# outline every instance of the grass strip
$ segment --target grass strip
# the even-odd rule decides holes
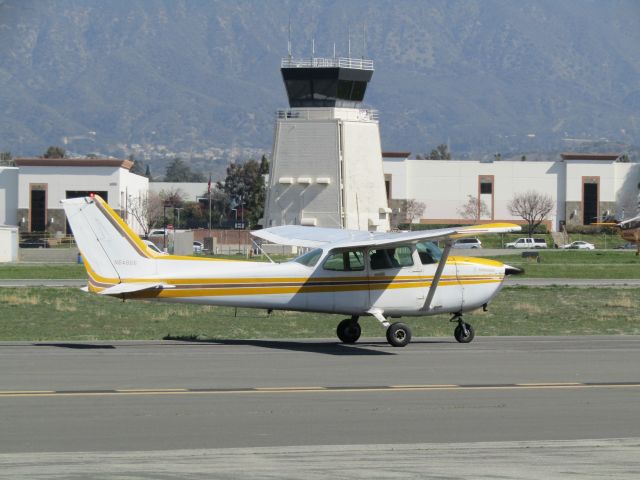
[[[122,339],[239,339],[262,338],[319,338],[334,337],[337,324],[344,316],[323,314],[288,312],[274,312],[268,316],[266,311],[145,301],[126,301],[88,294],[75,289],[45,288],[1,288],[0,293],[0,307],[3,313],[0,322],[0,340],[63,341],[117,340]],[[588,288],[566,287],[539,288],[513,287],[504,289],[485,312],[478,311],[465,315],[466,321],[473,324],[478,335],[563,335],[640,334],[640,296],[635,288]],[[446,314],[432,317],[405,318],[416,336],[451,336],[453,327]],[[363,336],[384,337],[384,332],[376,320],[370,317],[362,317]]]

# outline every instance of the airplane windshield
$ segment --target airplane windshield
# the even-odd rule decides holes
[[[442,250],[433,242],[421,242],[417,243],[416,247],[420,257],[422,264],[431,264],[438,263],[442,256]]]
[[[315,266],[322,254],[323,250],[319,248],[310,251],[294,259],[293,261],[309,267]]]

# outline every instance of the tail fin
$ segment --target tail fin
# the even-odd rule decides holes
[[[102,198],[97,196],[70,199],[62,201],[63,207],[77,244],[82,255],[89,275],[94,284],[99,284],[103,287],[119,283],[125,279],[134,277],[138,278],[156,274],[156,267],[155,254],[148,249],[136,234],[131,229]]]

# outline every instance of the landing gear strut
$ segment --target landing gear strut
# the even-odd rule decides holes
[[[410,343],[412,335],[411,331],[408,325],[399,322],[391,324],[386,319],[381,310],[373,309],[368,312],[376,318],[386,330],[386,337],[389,344],[395,347],[404,347]]]
[[[354,315],[351,318],[342,320],[337,327],[337,335],[340,340],[344,343],[351,344],[356,343],[360,337],[361,333],[361,328],[358,322],[359,317]]]
[[[461,313],[456,313],[451,319],[452,322],[457,321],[458,325],[456,327],[454,331],[454,336],[456,340],[460,343],[470,343],[474,339],[475,333],[473,326],[469,324],[464,322],[463,318]]]

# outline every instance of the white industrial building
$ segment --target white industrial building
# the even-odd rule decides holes
[[[17,177],[17,190],[16,220],[21,232],[47,232],[51,234],[70,234],[60,201],[69,198],[97,194],[104,198],[114,210],[118,211],[135,231],[141,232],[140,227],[133,216],[128,215],[129,207],[147,196],[149,183],[147,178],[130,172],[133,163],[129,160],[88,158],[17,158],[15,163],[19,170]]]
[[[485,214],[480,217],[480,221],[522,221],[509,213],[507,205],[516,194],[531,190],[551,196],[555,203],[555,208],[548,217],[547,227],[551,230],[560,230],[563,223],[569,226],[589,224],[604,216],[628,217],[636,214],[640,184],[640,163],[621,163],[619,154],[595,154],[565,153],[556,161],[499,161],[487,162],[464,160],[436,160],[408,158],[409,153],[384,153],[384,170],[389,200],[393,208],[396,224],[407,221],[403,211],[409,199],[424,203],[426,207],[422,215],[413,222],[432,224],[472,223],[473,220],[462,218],[460,211],[470,196],[486,206]]]
[[[18,179],[19,169],[15,167],[0,167],[0,225],[8,225],[17,226],[18,202]]]
[[[385,231],[389,229],[389,210],[385,189],[377,112],[361,107],[367,85],[373,75],[373,62],[369,60],[346,58],[316,58],[301,60],[288,58],[282,61],[281,69],[291,109],[277,112],[272,157],[263,225],[267,227],[292,224],[327,227]]]

